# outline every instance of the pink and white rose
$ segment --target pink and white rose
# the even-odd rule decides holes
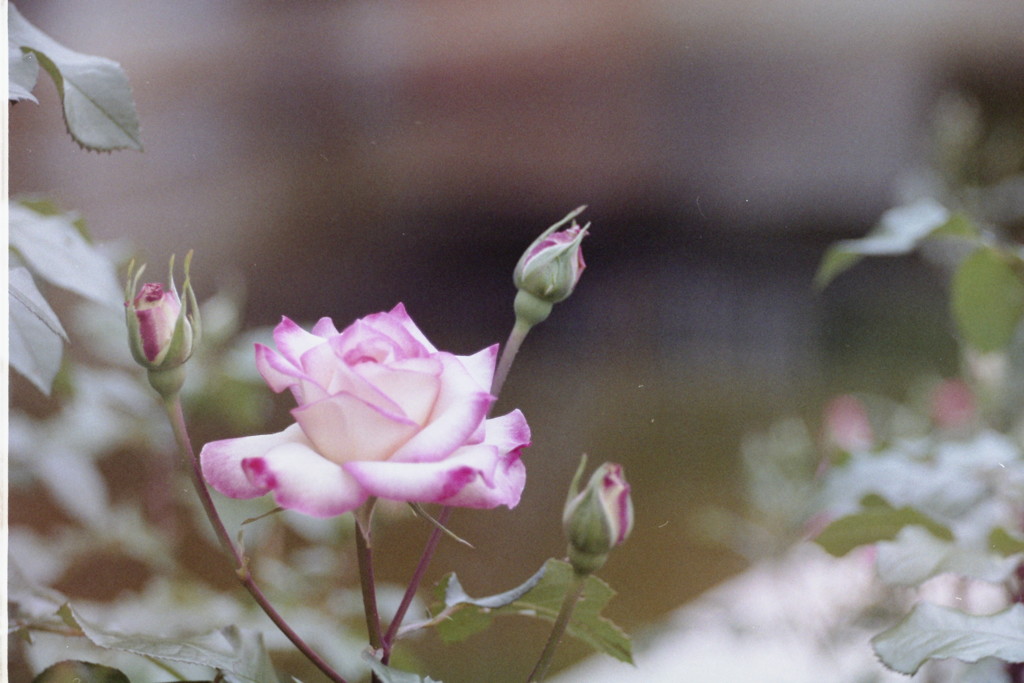
[[[392,311],[366,316],[339,333],[329,318],[323,318],[308,332],[286,317],[274,330],[275,349],[256,344],[257,368],[274,392],[290,389],[299,406],[292,410],[296,423],[278,433],[223,440],[206,444],[200,455],[204,476],[215,489],[232,498],[254,498],[272,492],[278,505],[318,517],[329,517],[355,509],[371,496],[399,501],[426,502],[473,508],[515,507],[525,484],[525,469],[519,453],[530,442],[530,430],[520,410],[489,420],[486,416],[495,397],[489,392],[497,354],[497,344],[468,357],[436,350],[399,304]]]

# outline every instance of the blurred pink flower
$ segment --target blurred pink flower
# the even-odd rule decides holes
[[[355,509],[371,496],[400,501],[438,503],[472,508],[515,507],[525,484],[525,470],[519,451],[530,444],[530,429],[518,409],[499,418],[485,418],[494,399],[489,391],[497,354],[496,345],[466,357],[436,350],[399,304],[392,311],[366,316],[339,333],[329,318],[322,318],[309,333],[285,317],[273,332],[277,350],[256,344],[257,368],[274,392],[290,389],[299,406],[291,411],[297,422],[279,433],[223,440],[207,444],[200,455],[205,478],[215,489],[232,498],[252,498],[272,492],[278,505],[318,517],[329,517]]]
[[[825,425],[824,426],[826,445],[850,452],[870,448],[874,442],[874,433],[864,404],[856,397],[847,394],[834,397],[827,405],[824,412]]]
[[[948,379],[939,384],[932,395],[931,416],[936,425],[944,429],[954,430],[968,426],[975,419],[976,407],[974,395],[970,387],[960,379]]]

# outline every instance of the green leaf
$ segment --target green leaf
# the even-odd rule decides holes
[[[970,254],[957,268],[952,284],[952,310],[959,329],[965,340],[972,346],[983,352],[1001,350],[1009,344],[1024,314],[1024,284],[1014,267],[1022,265],[1015,259],[1012,265],[1010,256],[990,247],[981,247]]]
[[[1010,662],[1024,662],[1024,605],[1018,604],[1000,613],[984,616],[970,615],[955,609],[938,606],[930,603],[920,603],[898,624],[873,638],[872,643],[876,653],[884,664],[897,672],[912,675],[929,659],[955,658],[972,663],[987,657],[994,657]]]
[[[425,678],[413,673],[406,672],[395,669],[383,664],[378,660],[369,652],[364,651],[362,656],[381,683],[443,683],[429,677]]]
[[[49,395],[55,377],[61,366],[63,351],[63,341],[68,338],[56,315],[37,288],[28,270],[23,267],[13,267],[9,272],[9,361],[12,367],[30,381],[44,394]]]
[[[573,569],[567,562],[551,559],[524,584],[511,591],[486,598],[474,599],[465,594],[454,575],[450,575],[443,585],[445,596],[445,618],[438,621],[438,632],[446,642],[460,640],[486,627],[493,615],[521,615],[552,621],[556,618],[573,578]],[[582,599],[577,604],[568,627],[568,632],[597,650],[632,664],[631,642],[622,630],[599,614],[615,593],[606,583],[594,576],[589,576],[586,580]]]
[[[837,276],[857,263],[862,257],[883,255],[890,256],[911,253],[925,237],[942,235],[965,237],[977,236],[977,231],[968,219],[959,215],[951,215],[947,209],[933,199],[925,199],[915,203],[890,209],[883,214],[875,228],[864,238],[840,241],[829,248],[824,257],[815,278],[816,287],[824,288]]]
[[[128,677],[119,670],[109,667],[87,662],[67,660],[55,664],[49,667],[33,679],[33,683],[130,683]]]
[[[953,537],[949,529],[926,515],[911,507],[894,508],[876,497],[876,502],[866,507],[859,512],[839,518],[827,526],[814,540],[828,552],[837,557],[845,555],[856,547],[881,541],[894,539],[903,528],[909,525],[921,525],[937,538],[951,541]]]
[[[206,666],[224,672],[230,679],[252,683],[278,683],[260,632],[230,626],[208,633],[182,638],[169,638],[139,634],[124,634],[104,628],[83,618],[68,603],[60,608],[59,614],[69,626],[80,629],[91,642],[99,647],[127,652],[157,659]]]
[[[1005,529],[1001,527],[996,527],[990,533],[988,539],[989,546],[995,552],[1004,556],[1009,556],[1021,553],[1024,553],[1024,540],[1016,536],[1012,535]]]
[[[76,142],[84,148],[96,151],[110,151],[118,149],[142,150],[138,120],[127,77],[119,64],[109,59],[77,53],[58,43],[22,17],[13,4],[8,3],[9,54],[32,54],[50,75],[62,100],[64,117],[68,132]],[[29,82],[27,73],[12,82],[24,89]],[[27,71],[31,69],[23,64],[16,65]]]
[[[52,284],[104,305],[119,309],[122,302],[122,289],[118,282],[114,264],[82,236],[74,214],[48,215],[18,201],[10,201],[9,206],[9,236],[10,244],[33,273]]]

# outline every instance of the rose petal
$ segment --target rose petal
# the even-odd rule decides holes
[[[525,485],[526,471],[518,450],[507,453],[501,460],[492,475],[490,483],[482,477],[470,482],[455,495],[437,502],[445,505],[481,509],[486,509],[504,505],[510,509],[515,507],[518,503]]]
[[[496,344],[482,350],[471,356],[455,356],[482,389],[489,390],[492,385],[498,353],[500,347]]]
[[[451,354],[440,352],[436,356],[444,365],[441,389],[428,424],[396,452],[390,459],[401,462],[414,462],[437,461],[449,455],[459,447],[468,443],[474,435],[482,436],[479,429],[495,397],[483,390],[458,359]]]
[[[337,465],[325,459],[306,444],[291,442],[274,447],[262,457],[245,458],[242,462],[242,468],[255,486],[272,491],[276,503],[282,507],[320,518],[335,516],[353,510],[364,503],[368,495],[349,474]]]
[[[282,317],[281,321],[275,328],[273,334],[274,341],[278,351],[289,361],[298,368],[299,360],[304,352],[316,345],[323,343],[324,338],[306,331],[287,317]]]
[[[343,393],[293,409],[292,414],[316,449],[327,459],[339,464],[353,460],[383,460],[393,453],[419,429],[419,425],[400,414],[390,413],[380,407],[371,405],[348,393]]]
[[[301,389],[297,386],[299,378],[304,377],[305,373],[300,368],[272,349],[258,342],[255,346],[255,356],[257,369],[268,385],[275,393],[279,393],[285,389],[291,389],[297,401],[301,401]]]
[[[530,443],[530,430],[521,412],[516,410],[506,415],[486,421],[486,443],[462,447],[448,458],[438,462],[350,462],[343,465],[370,494],[383,498],[421,502],[432,502],[463,507],[488,508],[503,505],[511,508],[518,504],[525,482],[525,467],[520,459],[520,451]]]
[[[365,379],[367,386],[372,388],[376,395],[363,397],[370,403],[384,407],[392,404],[392,398],[398,404],[403,415],[419,425],[424,425],[433,411],[442,386],[441,377],[443,363],[433,358],[418,358],[384,365],[369,363],[362,364],[353,368],[353,373]]]
[[[287,443],[309,444],[299,425],[292,425],[281,432],[267,435],[258,435],[215,441],[205,445],[200,454],[201,467],[204,477],[211,486],[222,494],[234,498],[253,498],[266,494],[270,488],[258,485],[248,478],[243,471],[241,462],[248,458],[261,457],[274,448]]]
[[[399,303],[386,315],[390,316],[407,332],[430,354],[437,353],[438,349],[432,344],[418,327],[408,314],[403,303]]]
[[[342,465],[369,494],[382,498],[405,501],[435,503],[453,500],[467,487],[474,486],[471,496],[466,496],[467,506],[485,508],[518,502],[518,493],[513,492],[515,481],[507,482],[503,471],[500,476],[496,471],[502,463],[496,448],[484,445],[464,447],[456,455],[439,462],[407,463],[357,461]]]

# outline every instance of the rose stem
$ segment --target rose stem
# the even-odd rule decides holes
[[[572,614],[583,592],[586,577],[573,572],[573,578],[553,627],[551,633],[538,661],[528,679],[529,683],[535,683],[543,680],[550,665],[555,651],[569,623]]]
[[[435,527],[426,544],[398,608],[383,638],[381,646],[383,651],[382,662],[387,665],[394,642],[408,609],[412,602],[443,533],[440,527]],[[490,391],[494,397],[498,397],[520,347],[531,327],[517,318],[500,358]],[[451,507],[445,506],[436,518],[441,526],[446,525],[453,511]]]
[[[376,598],[372,556],[371,533],[371,524],[372,508],[375,501],[371,498],[355,515],[356,545],[361,587],[367,626],[369,643],[373,649],[378,650],[382,648],[379,613]]]
[[[401,624],[411,604],[443,533],[440,527],[445,525],[453,512],[453,508],[444,506],[437,519],[439,526],[435,527],[428,540],[405,593],[382,641],[383,653],[382,663],[388,663],[391,650]]]
[[[531,328],[531,325],[524,323],[518,316],[500,357],[497,369],[492,383],[491,392],[495,397],[499,395],[520,347]]]
[[[272,605],[255,582],[254,578],[249,569],[248,560],[232,541],[218,513],[203,479],[200,464],[190,441],[179,394],[164,400],[164,405],[180,451],[186,461],[186,466],[206,514],[223,549],[233,560],[236,576],[255,601],[278,628],[295,646],[302,654],[335,683],[349,683],[319,656],[290,626]]]

